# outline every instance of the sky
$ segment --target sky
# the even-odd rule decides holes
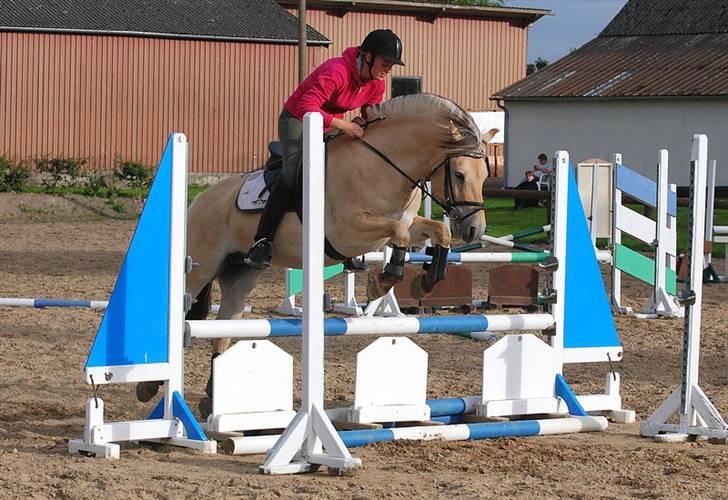
[[[540,56],[550,62],[554,62],[567,54],[573,49],[578,48],[598,35],[603,29],[620,10],[627,0],[506,0],[506,6],[545,9],[553,11],[553,16],[545,16],[533,24],[529,29],[528,52],[528,63],[532,62]]]

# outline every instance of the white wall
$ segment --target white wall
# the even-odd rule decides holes
[[[704,133],[708,136],[709,158],[717,160],[717,185],[728,186],[728,99],[692,100],[660,100],[588,102],[582,101],[560,102],[507,102],[505,154],[507,186],[515,186],[522,180],[524,172],[534,166],[538,153],[545,152],[550,158],[555,150],[568,150],[573,164],[587,158],[603,158],[611,161],[612,154],[622,152],[624,164],[651,178],[655,179],[658,149],[665,148],[670,151],[670,181],[680,186],[689,185],[689,162],[692,134]]]
[[[494,112],[469,112],[478,126],[482,134],[493,128],[499,129],[499,132],[491,139],[490,143],[501,144],[504,142],[505,134],[504,135],[505,124],[504,126],[505,113],[501,111]]]

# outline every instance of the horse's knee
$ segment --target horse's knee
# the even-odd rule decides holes
[[[394,221],[392,229],[392,233],[390,236],[391,242],[393,246],[404,247],[408,247],[410,243],[410,232],[408,227],[403,223],[398,221]]]
[[[435,227],[433,231],[433,238],[432,236],[433,243],[438,244],[444,247],[450,247],[452,238],[450,229],[448,225],[443,223],[438,223]]]

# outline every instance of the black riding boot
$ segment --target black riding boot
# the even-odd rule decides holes
[[[255,242],[249,251],[245,259],[245,263],[257,269],[265,269],[271,265],[272,251],[272,244],[273,238],[286,211],[293,206],[294,202],[295,194],[294,190],[289,188],[281,178],[275,184],[270,195],[260,219],[255,238]]]

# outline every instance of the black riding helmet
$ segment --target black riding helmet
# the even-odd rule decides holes
[[[374,55],[377,55],[394,64],[403,66],[405,65],[401,58],[402,56],[402,43],[399,37],[392,31],[388,29],[379,29],[371,32],[366,36],[359,49],[364,52],[370,52]]]

